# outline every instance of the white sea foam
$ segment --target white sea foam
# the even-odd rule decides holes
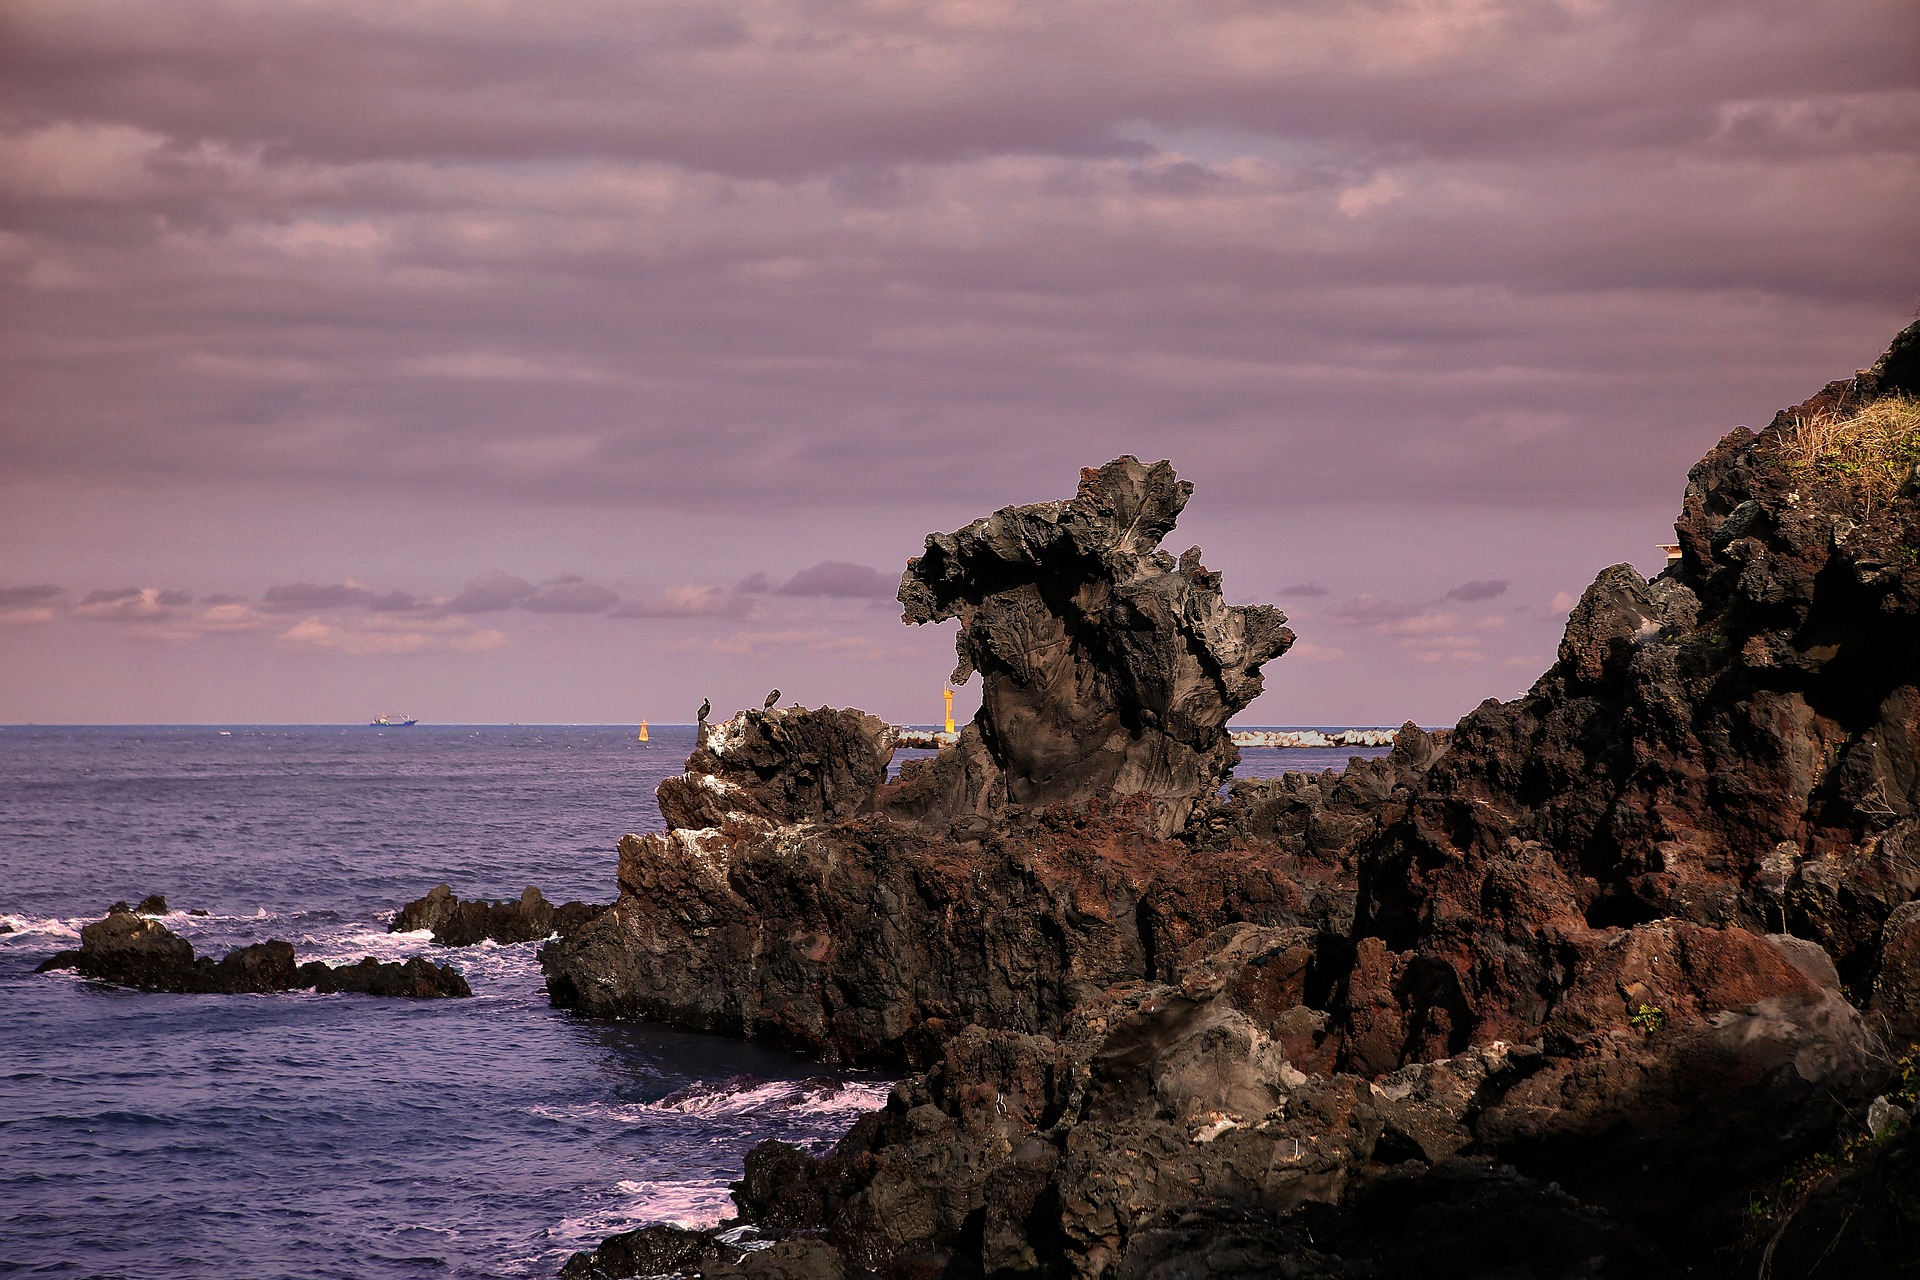
[[[691,1086],[648,1106],[652,1111],[702,1116],[742,1115],[772,1111],[818,1116],[857,1115],[884,1105],[891,1087],[890,1082],[821,1080],[754,1082],[737,1079]]]
[[[1234,745],[1244,747],[1292,749],[1342,747],[1376,747],[1392,745],[1398,730],[1389,728],[1357,728],[1326,732],[1311,730],[1234,730],[1230,735]]]
[[[728,1183],[719,1179],[679,1181],[625,1180],[616,1183],[609,1194],[610,1200],[576,1217],[567,1218],[546,1232],[547,1238],[562,1247],[593,1248],[608,1236],[648,1225],[670,1224],[693,1229],[709,1228],[735,1215],[735,1208]]]
[[[16,936],[36,935],[78,939],[80,926],[90,921],[83,919],[38,918],[9,913],[0,915],[0,920],[12,928],[12,934],[0,934],[0,939]]]
[[[819,1092],[804,1096],[790,1108],[799,1113],[825,1115],[862,1114],[885,1107],[892,1088],[891,1082],[855,1081],[842,1084],[836,1090]]]
[[[762,1081],[734,1078],[724,1081],[696,1084],[654,1102],[622,1103],[539,1104],[529,1108],[530,1114],[559,1122],[634,1125],[656,1123],[668,1115],[714,1119],[726,1117],[765,1117],[852,1118],[885,1105],[892,1084],[885,1081]]]

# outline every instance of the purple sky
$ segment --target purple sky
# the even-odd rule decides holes
[[[687,721],[703,695],[723,714],[780,685],[790,700],[859,705],[904,722],[937,717],[952,631],[902,628],[891,590],[922,538],[1007,504],[1070,496],[1080,468],[1126,453],[1170,460],[1198,489],[1171,550],[1199,542],[1233,600],[1278,603],[1302,637],[1244,723],[1449,722],[1484,697],[1516,694],[1550,661],[1569,602],[1609,562],[1657,569],[1689,464],[1714,441],[1872,360],[1915,310],[1920,178],[1920,23],[1909,0],[1275,2],[1252,0],[641,3],[561,0],[11,0],[0,29],[0,722],[355,721],[398,710],[432,721]]]

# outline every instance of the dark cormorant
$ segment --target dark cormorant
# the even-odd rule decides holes
[[[780,696],[780,690],[776,688],[768,694],[763,705],[763,709],[768,710],[773,709]]]
[[[697,722],[704,723],[707,719],[711,711],[711,707],[710,700],[703,698],[697,717]]]

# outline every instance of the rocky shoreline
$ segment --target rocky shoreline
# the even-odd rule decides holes
[[[548,902],[537,886],[528,885],[518,900],[461,899],[444,883],[397,910],[389,926],[389,933],[429,931],[438,946],[465,947],[489,940],[505,945],[541,940],[557,934],[566,935],[607,909],[604,905],[570,901],[557,907]]]
[[[734,1193],[741,1219],[776,1241],[753,1252],[668,1227],[623,1234],[568,1264],[568,1276],[858,1277],[1588,1276],[1910,1274],[1920,1261],[1920,1178],[1910,1121],[1920,1082],[1920,475],[1909,460],[1863,503],[1859,475],[1797,450],[1800,428],[1920,394],[1920,324],[1870,370],[1829,386],[1758,433],[1734,430],[1689,475],[1674,562],[1651,583],[1625,564],[1603,571],[1572,612],[1557,661],[1521,699],[1483,704],[1447,734],[1401,729],[1390,755],[1332,774],[1237,782],[1214,799],[1236,756],[1224,726],[1293,638],[1276,609],[1228,609],[1198,555],[1157,551],[1189,493],[1167,468],[1123,460],[1084,475],[1075,500],[1006,510],[929,543],[901,584],[908,622],[959,617],[959,678],[984,673],[983,708],[952,746],[887,783],[888,727],[857,711],[747,711],[716,728],[660,794],[668,831],[621,842],[618,902],[541,955],[554,1002],[594,1016],[651,1018],[851,1061],[903,1062],[917,1071],[822,1159],[773,1142],[753,1151]]]
[[[240,994],[311,990],[321,994],[348,993],[411,998],[471,997],[469,984],[458,970],[417,957],[404,962],[382,962],[368,956],[355,964],[332,966],[320,961],[298,962],[293,944],[277,939],[235,949],[221,959],[197,956],[192,945],[150,917],[167,912],[165,900],[154,894],[134,908],[116,902],[104,918],[81,927],[81,947],[57,953],[38,965],[36,973],[69,968],[95,980],[146,991],[192,994]]]

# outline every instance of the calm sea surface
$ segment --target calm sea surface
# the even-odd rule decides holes
[[[618,836],[661,827],[652,792],[692,748],[690,727],[657,726],[645,745],[622,727],[199,727],[0,728],[0,923],[0,1055],[0,1274],[60,1277],[519,1277],[552,1275],[568,1252],[647,1221],[709,1225],[731,1212],[726,1189],[749,1146],[769,1136],[824,1149],[862,1111],[882,1103],[888,1082],[750,1046],[643,1025],[589,1023],[548,1007],[531,944],[449,950],[384,930],[393,909],[444,880],[463,896],[515,896],[531,882],[553,899],[611,900]],[[159,892],[175,911],[164,922],[206,954],[275,936],[293,941],[303,961],[431,954],[464,970],[476,999],[420,1002],[346,995],[186,996],[130,992],[32,968],[114,901]],[[1241,776],[1328,767],[1381,750],[1245,751]]]

